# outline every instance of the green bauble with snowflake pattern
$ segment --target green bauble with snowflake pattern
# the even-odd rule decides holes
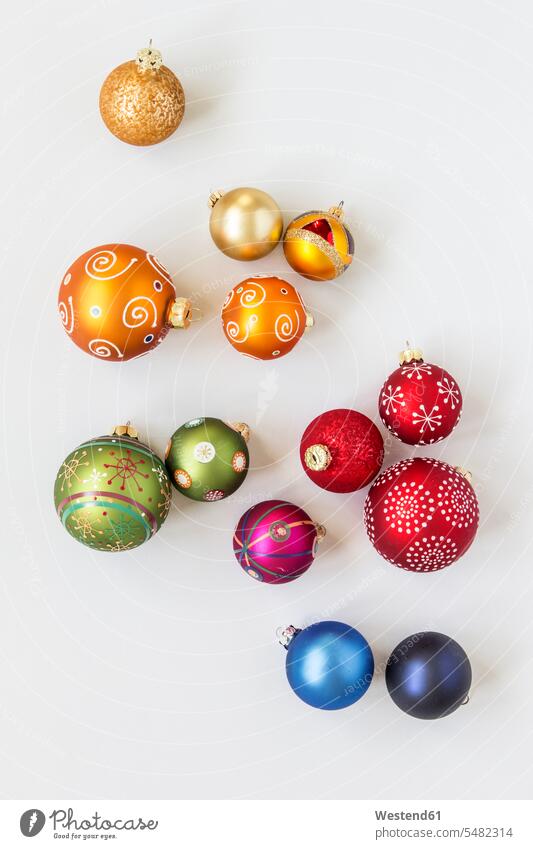
[[[55,507],[63,526],[78,541],[94,549],[102,551],[124,551],[133,549],[152,537],[157,532],[168,515],[171,501],[171,486],[165,467],[160,458],[138,439],[136,430],[127,425],[117,427],[111,436],[98,437],[83,443],[68,455],[58,471],[54,491]]]
[[[242,423],[228,424],[216,418],[207,417],[190,420],[175,431],[168,444],[166,454],[166,466],[172,482],[181,493],[194,500],[207,502],[220,500],[234,493],[242,484],[247,474],[249,463],[249,455],[247,445],[249,430],[248,426]]]

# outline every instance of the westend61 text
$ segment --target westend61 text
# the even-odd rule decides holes
[[[426,810],[418,812],[404,811],[397,811],[375,810],[375,816],[378,821],[440,821],[441,815],[440,810]]]

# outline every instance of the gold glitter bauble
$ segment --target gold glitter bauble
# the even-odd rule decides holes
[[[185,98],[183,89],[178,79],[170,69],[163,65],[160,52],[149,47],[138,52],[137,59],[121,64],[110,73],[102,85],[99,102],[102,119],[111,133],[122,141],[134,145],[143,146],[155,144],[168,138],[178,127],[183,117],[185,106]]]
[[[247,261],[259,259],[269,254],[277,245],[281,237],[283,229],[283,220],[280,209],[271,196],[261,190],[253,188],[236,188],[226,193],[216,192],[212,193],[209,199],[209,204],[212,210],[209,225],[212,238],[218,248],[228,256],[236,260]]]

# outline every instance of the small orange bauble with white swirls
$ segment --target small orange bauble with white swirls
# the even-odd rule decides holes
[[[172,327],[188,327],[191,319],[191,304],[184,298],[176,298],[176,292],[168,271],[152,254],[140,248],[125,244],[108,244],[89,250],[72,263],[63,277],[58,296],[58,309],[65,331],[79,348],[100,359],[121,362],[143,355],[159,344]]]
[[[259,277],[248,278],[235,286],[228,294],[222,308],[222,319],[223,329],[227,339],[236,350],[255,359],[267,360],[276,359],[288,353],[297,343],[307,328],[313,325],[313,319],[307,312],[298,291],[288,282],[277,277]]]

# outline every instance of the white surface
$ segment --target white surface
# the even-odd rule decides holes
[[[8,797],[390,797],[526,797],[531,794],[531,555],[527,553],[532,501],[530,470],[533,120],[531,107],[533,10],[524,2],[279,2],[65,2],[15,3],[3,18],[2,301],[4,348],[2,494],[9,499],[4,511],[0,630],[1,793]],[[472,551],[457,565],[431,576],[409,575],[384,563],[373,551],[362,527],[363,492],[346,498],[315,489],[301,471],[297,451],[301,432],[317,413],[335,406],[352,406],[376,418],[376,395],[406,338],[422,346],[428,360],[445,365],[459,381],[466,399],[462,423],[448,440],[426,452],[472,469],[481,506],[482,526]],[[237,496],[217,504],[196,504],[174,494],[173,511],[157,538],[129,555],[101,556],[77,544],[62,530],[53,511],[52,486],[57,467],[72,447],[129,417],[159,454],[176,425],[204,413],[251,424],[253,469]],[[330,617],[352,623],[367,636],[379,667],[402,636],[431,627],[457,638],[471,656],[475,679],[470,705],[445,720],[427,724],[405,717],[393,706],[380,673],[362,702],[340,713],[314,712],[293,696],[284,677],[284,650],[275,643],[275,627]],[[119,367],[92,359],[71,345],[56,316],[56,289],[69,262],[91,246],[121,240],[150,248],[170,269],[180,294],[193,294],[206,317],[187,333],[174,332],[153,354]],[[227,259],[210,243],[206,202],[210,189],[254,184],[274,194],[289,221],[295,213],[344,200],[358,246],[358,262],[335,284],[312,284],[290,272],[280,247],[268,259],[246,266]],[[183,83],[187,98],[186,120],[168,143],[144,150],[122,145],[105,130],[98,113],[98,88],[110,69],[133,55],[151,36]],[[218,314],[226,290],[248,273],[276,272],[297,284],[317,324],[288,358],[265,364],[239,357],[222,337]],[[232,528],[246,506],[268,496],[288,497],[328,527],[328,538],[313,568],[294,584],[268,588],[241,573],[231,551]],[[387,462],[409,455],[408,447],[389,440]]]

